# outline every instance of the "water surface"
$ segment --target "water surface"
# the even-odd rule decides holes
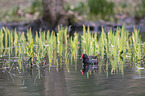
[[[0,72],[0,96],[144,96],[145,92],[145,74],[144,67],[141,68],[143,69],[138,69],[134,66],[132,66],[129,64],[124,64],[123,72],[120,71],[116,72],[111,72],[112,69],[110,65],[107,71],[105,66],[104,68],[104,65],[98,66],[99,67],[92,69],[94,68],[90,67],[90,70],[82,75],[82,71],[81,73],[82,67],[82,61],[81,61],[78,56],[78,59],[73,61],[71,65],[70,63],[69,70],[64,66],[57,71],[56,66],[52,66],[49,71],[48,66],[39,68],[35,68],[35,67],[32,69],[28,68],[24,68],[21,70],[17,69],[17,66],[13,66],[10,71],[9,69],[11,68],[7,68],[3,69],[2,65],[2,61],[1,63]]]

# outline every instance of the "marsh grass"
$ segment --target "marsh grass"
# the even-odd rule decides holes
[[[143,46],[141,39],[141,35],[140,37],[139,32],[138,30],[134,30],[134,32],[130,33],[126,30],[125,31],[124,25],[122,29],[120,29],[118,28],[116,32],[112,32],[112,30],[111,30],[106,34],[102,28],[102,31],[100,37],[98,38],[96,34],[94,35],[93,33],[93,35],[88,31],[89,32],[84,32],[86,31],[84,27],[84,29],[82,37],[82,41],[81,46],[83,46],[82,48],[82,52],[86,53],[90,55],[99,55],[99,53],[101,57],[104,58],[104,55],[107,55],[107,57],[114,57],[118,56],[123,55],[122,53],[127,56],[133,56],[133,53],[131,52],[135,52],[134,53],[135,58],[140,60],[143,56],[142,54],[144,50],[140,50],[145,47],[142,47],[142,44]],[[133,49],[132,47],[133,44]],[[94,52],[97,51],[96,53]],[[95,44],[94,42],[95,40]],[[130,35],[131,34],[133,35]],[[93,50],[95,51],[92,51]]]
[[[69,67],[70,67],[69,63],[72,63],[73,60],[76,60],[79,53],[79,50],[81,50],[81,53],[85,53],[89,55],[98,56],[98,59],[103,62],[102,63],[98,63],[101,64],[107,60],[109,61],[106,64],[106,70],[110,64],[112,67],[112,73],[114,72],[118,73],[121,72],[123,73],[124,64],[125,60],[130,60],[132,61],[141,60],[144,58],[145,50],[145,43],[142,43],[140,35],[138,30],[134,30],[134,32],[130,33],[126,30],[125,31],[124,25],[120,30],[119,27],[115,33],[111,30],[107,33],[105,33],[103,29],[100,35],[100,37],[97,33],[91,34],[90,31],[89,27],[87,27],[83,26],[83,35],[79,36],[79,34],[75,33],[73,37],[69,36],[68,33],[68,28],[58,27],[58,31],[57,35],[53,32],[36,32],[35,36],[32,35],[31,29],[26,32],[28,33],[24,33],[18,34],[15,29],[15,31],[11,31],[7,29],[4,28],[0,30],[0,54],[7,55],[8,55],[10,62],[11,56],[13,56],[18,57],[20,62],[19,61],[19,66],[20,70],[22,67],[22,63],[21,61],[25,60],[25,58],[30,58],[27,60],[31,61],[27,64],[32,66],[35,65],[40,68],[40,64],[46,59],[45,64],[49,64],[49,70],[51,66],[56,65],[56,69],[59,70],[59,67],[62,67],[64,63],[65,65],[67,70],[69,71]],[[79,39],[80,36],[80,41]],[[120,58],[122,57],[123,59]],[[118,70],[120,71],[115,71]]]
[[[141,37],[139,34],[139,30],[136,30],[135,28],[134,32],[130,33],[126,30],[125,29],[123,25],[122,29],[120,29],[118,28],[116,32],[114,32],[111,30],[107,33],[105,33],[103,28],[99,38],[98,36],[97,38],[97,33],[96,33],[92,35],[89,31],[88,29],[87,33],[85,28],[84,26],[83,34],[81,37],[81,44],[82,52],[87,54],[90,55],[94,55],[98,56],[99,61],[103,61],[98,64],[100,65],[102,65],[106,62],[103,60],[107,59],[106,64],[107,64],[106,67],[108,71],[108,66],[112,65],[111,73],[114,74],[120,74],[118,73],[124,74],[124,68],[125,60],[129,60],[130,61],[135,62],[139,60],[140,61],[144,58],[145,46],[144,48],[145,44],[141,41]],[[131,63],[134,64],[136,63]],[[133,65],[136,66],[138,65]],[[107,62],[108,60],[108,64]],[[106,74],[108,74],[107,72]]]
[[[0,49],[0,53],[2,53],[4,48],[3,41],[4,35],[2,29],[0,31],[0,46],[1,44]]]

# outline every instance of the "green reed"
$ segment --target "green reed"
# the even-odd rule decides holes
[[[4,29],[5,42],[5,48],[7,48],[8,42],[8,36],[7,35],[9,30],[8,29]]]
[[[17,46],[18,48],[18,38],[19,40],[18,35],[15,29],[14,34],[14,42],[15,52],[15,56],[17,56],[18,50]]]
[[[83,27],[83,35],[81,37],[81,44],[82,52],[87,54],[90,55],[96,55],[100,54],[100,55],[103,59],[105,55],[109,58],[113,57],[114,58],[121,55],[126,58],[130,57],[130,60],[133,55],[134,55],[136,59],[141,59],[143,57],[142,53],[143,53],[141,49],[142,47],[141,37],[139,35],[139,31],[135,30],[134,31],[131,36],[127,29],[126,31],[123,25],[122,29],[120,29],[118,28],[116,32],[113,32],[111,29],[108,33],[104,33],[104,32],[103,28],[102,31],[99,38],[98,38],[96,33],[92,35],[89,31],[89,29],[87,32],[85,27]],[[133,44],[133,49],[132,47]]]
[[[144,56],[143,58],[145,58],[145,41],[143,44],[142,53],[143,57]]]
[[[106,38],[106,33],[105,35],[103,28],[102,31],[99,41],[99,50],[102,58],[104,58],[105,51],[106,43],[105,44]]]
[[[83,27],[83,35],[81,37],[81,44],[82,52],[85,53],[89,55],[96,55],[97,53],[98,51],[99,53],[99,46],[97,38],[97,33],[93,34],[90,33],[90,30],[88,26],[86,31],[86,29],[84,25]]]
[[[67,69],[69,72],[69,64],[70,60],[75,59],[79,53],[79,49],[81,48],[81,52],[86,54],[91,55],[97,56],[103,60],[105,56],[106,57],[111,59],[110,60],[113,67],[114,66],[112,70],[116,70],[118,68],[115,66],[121,66],[119,70],[122,70],[123,65],[114,65],[119,62],[121,62],[118,64],[122,64],[121,61],[114,61],[114,59],[120,60],[119,59],[121,55],[124,59],[129,59],[134,58],[135,60],[138,59],[142,59],[144,55],[145,51],[145,43],[142,44],[141,39],[139,35],[139,31],[136,30],[132,33],[127,32],[127,30],[125,30],[124,25],[120,30],[119,27],[115,33],[111,30],[107,33],[105,33],[103,29],[100,35],[100,36],[96,33],[91,33],[89,27],[87,27],[83,26],[83,35],[80,36],[82,40],[79,40],[79,34],[77,33],[74,34],[74,37],[70,37],[68,34],[68,28],[58,27],[58,30],[57,35],[53,32],[36,32],[36,36],[32,35],[32,34],[31,30],[28,30],[26,34],[24,32],[20,34],[19,34],[15,31],[17,30],[11,31],[7,29],[1,29],[0,34],[0,45],[1,43],[0,49],[0,53],[3,54],[9,55],[9,59],[10,57],[12,52],[14,51],[14,55],[19,57],[20,61],[23,58],[27,57],[31,59],[31,64],[38,63],[36,64],[39,68],[39,65],[44,58],[48,58],[49,67],[51,67],[51,65],[57,65],[57,69],[63,65],[63,63],[66,64]],[[21,69],[22,65],[20,65]],[[81,42],[80,44],[78,43]],[[115,62],[117,63],[112,63]]]
[[[27,44],[26,45],[26,40],[24,32],[23,32],[20,37],[20,43],[19,48],[22,50],[19,51],[19,55],[20,54],[24,57],[26,52],[26,48]]]
[[[132,34],[133,47],[134,51],[133,50],[135,58],[139,59],[139,61],[142,57],[141,48],[141,36],[139,35],[139,31],[135,30],[134,31]]]
[[[0,46],[1,44],[0,49],[0,55],[3,51],[4,47],[3,43],[4,41],[3,42],[4,34],[2,28],[0,31]]]
[[[72,58],[76,59],[78,54],[78,45],[79,47],[78,43],[79,41],[78,40],[79,36],[76,32],[74,35],[75,36],[70,38],[70,42],[71,54],[71,60],[72,62]]]

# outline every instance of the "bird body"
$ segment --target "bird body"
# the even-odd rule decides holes
[[[83,63],[85,67],[86,66],[92,64],[97,64],[99,62],[97,61],[99,60],[95,59],[90,60],[88,56],[86,54],[82,54],[81,59],[83,59]]]

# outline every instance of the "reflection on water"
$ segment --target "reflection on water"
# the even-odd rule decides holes
[[[2,66],[2,62],[0,61],[1,62],[0,67],[0,96],[113,96],[111,95],[116,96],[116,95],[121,96],[144,96],[145,92],[144,93],[145,87],[145,73],[142,61],[134,62],[133,63],[135,64],[130,64],[130,62],[122,61],[124,60],[120,59],[118,64],[118,59],[114,59],[106,61],[101,61],[98,63],[103,63],[96,66],[90,66],[85,69],[82,68],[82,61],[79,59],[71,61],[69,62],[71,62],[69,66],[69,73],[67,67],[63,66],[57,70],[56,66],[52,66],[49,68],[48,66],[37,68],[33,67],[33,69],[29,69],[25,68],[21,69],[21,70],[17,68],[16,63],[12,63],[12,68],[3,68]],[[82,75],[81,69],[84,73]],[[117,66],[112,66],[115,65]]]

